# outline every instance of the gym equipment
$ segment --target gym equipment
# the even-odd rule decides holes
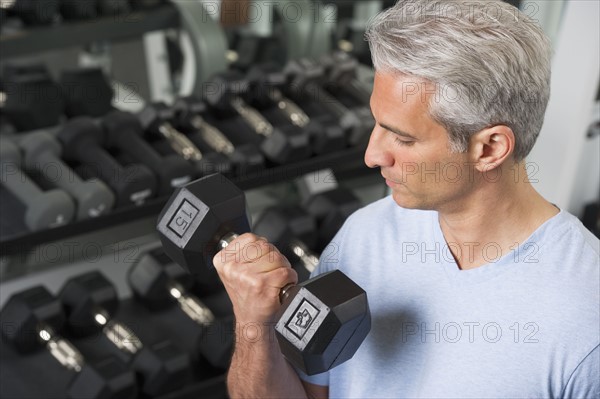
[[[71,333],[78,336],[89,336],[100,331],[120,350],[131,356],[133,368],[142,375],[142,381],[141,391],[148,395],[159,395],[178,388],[186,384],[191,378],[191,365],[190,358],[169,342],[162,342],[158,345],[146,346],[129,327],[111,318],[117,311],[119,302],[118,295],[114,286],[104,275],[97,271],[92,271],[72,278],[67,281],[60,292],[59,297],[64,305],[66,312],[66,323]]]
[[[125,14],[131,11],[131,8],[128,0],[98,0],[98,10],[101,15],[106,16],[114,16],[118,15]]]
[[[339,270],[335,270],[299,284],[285,286],[280,293],[282,305],[275,329],[282,354],[294,365],[309,375],[326,371],[350,359],[354,354],[370,330],[370,315],[366,292]],[[227,245],[239,235],[250,230],[243,191],[221,175],[216,174],[199,179],[180,188],[173,194],[159,216],[157,229],[166,254],[191,273],[207,267],[213,267],[212,259],[220,249],[226,250]]]
[[[42,191],[38,185],[29,178],[21,168],[21,155],[18,146],[7,138],[0,136],[0,153],[1,181],[3,185],[21,201],[26,206],[25,223],[30,230],[35,231],[63,225],[71,221],[75,212],[75,205],[71,197],[61,189]]]
[[[189,134],[189,138],[200,146],[203,142],[214,151],[225,155],[231,160],[233,172],[238,175],[243,175],[263,170],[265,166],[265,161],[263,156],[254,145],[248,144],[236,146],[228,139],[226,135],[217,128],[206,121],[202,116],[206,111],[206,104],[198,98],[192,96],[178,99],[174,106],[175,116],[178,126],[185,130],[192,131],[195,133]]]
[[[24,21],[25,23],[34,25],[37,24],[41,25],[46,24],[50,24],[54,19],[59,7],[59,0],[46,0],[42,1],[36,0],[15,0],[13,1],[4,1],[0,2],[0,8],[10,14],[14,14]]]
[[[4,85],[5,100],[1,110],[8,118],[18,131],[26,131],[59,125],[64,109],[64,102],[60,87],[54,82],[46,71],[24,67],[22,70],[16,69],[7,72],[5,69],[5,78]]]
[[[141,163],[147,166],[155,173],[158,178],[158,195],[163,195],[170,194],[173,190],[173,188],[189,182],[194,174],[193,168],[182,158],[176,155],[172,155],[163,157],[154,150],[151,145],[142,138],[143,134],[143,129],[139,121],[135,115],[121,111],[112,111],[102,119],[102,125],[106,133],[106,140],[107,146],[115,148],[132,157],[135,162]]]
[[[212,311],[201,301],[195,296],[189,292],[192,284],[192,279],[180,266],[171,262],[165,265],[161,263],[160,255],[166,256],[161,252],[153,251],[145,254],[133,265],[128,274],[129,285],[137,298],[149,308],[155,310],[169,307],[176,303],[187,316],[201,327],[203,331],[198,340],[198,352],[214,366],[225,370],[230,362],[233,345],[233,336],[206,333],[210,329],[218,329],[226,326],[228,319],[224,321],[216,319]]]
[[[106,114],[113,109],[112,104],[113,90],[109,82],[100,68],[79,68],[75,69],[67,70],[62,71],[59,83],[61,87],[65,101],[65,114],[69,117],[81,116],[100,117]]]
[[[45,348],[63,367],[76,373],[67,390],[70,398],[124,399],[137,397],[137,388],[134,374],[121,363],[114,358],[108,357],[93,365],[87,364],[81,352],[71,343],[57,334],[64,324],[65,316],[59,301],[44,286],[36,286],[13,295],[5,305],[0,313],[0,318],[3,324],[2,333],[3,339],[20,353],[26,354]]]
[[[337,188],[316,194],[311,196],[304,201],[302,205],[310,215],[314,217],[317,223],[318,229],[317,242],[314,248],[318,253],[322,252],[331,241],[342,226],[346,219],[354,212],[362,207],[361,201],[354,195],[352,191],[342,187]]]
[[[345,52],[339,51],[334,53],[326,55],[319,60],[320,64],[324,66],[327,79],[327,84],[332,86],[337,89],[340,89],[349,94],[362,104],[368,106],[370,102],[371,91],[361,82],[357,79],[357,71],[359,64],[357,60]]]
[[[175,119],[175,110],[162,103],[158,102],[147,106],[137,115],[145,132],[155,136],[166,139],[172,150],[195,165],[200,175],[205,175],[217,172],[226,174],[230,172],[232,167],[230,162],[223,154],[215,152],[203,153],[200,150],[188,137],[174,127],[171,122]]]
[[[146,166],[139,164],[134,164],[123,167],[100,145],[105,141],[102,129],[89,117],[77,117],[68,121],[58,133],[57,137],[63,146],[63,157],[68,161],[81,163],[81,175],[87,177],[92,176],[100,178],[111,188],[116,196],[115,207],[130,205],[140,205],[147,199],[155,196],[157,184],[156,178]]]
[[[319,261],[319,256],[311,251],[315,247],[317,240],[317,225],[313,217],[301,208],[297,206],[274,206],[266,209],[253,225],[253,232],[258,235],[266,237],[268,241],[272,243],[289,259],[298,258],[302,267],[294,269],[299,273],[299,281],[305,281],[316,267]]]
[[[358,107],[353,109],[349,109],[334,97],[327,92],[322,86],[325,78],[325,71],[324,67],[311,60],[305,58],[291,61],[285,66],[284,70],[288,78],[288,86],[293,92],[289,94],[293,97],[298,97],[308,99],[312,101],[316,101],[337,118],[341,127],[348,133],[348,140],[351,145],[359,145],[367,142],[374,125],[374,121],[370,111],[367,107]]]
[[[311,118],[304,112],[300,106],[284,95],[282,89],[286,82],[286,77],[281,68],[271,63],[253,67],[249,70],[247,77],[251,86],[249,92],[252,97],[253,103],[258,104],[259,109],[274,106],[293,124],[308,134],[313,151],[317,154],[325,154],[342,149],[346,146],[345,132],[337,123],[324,123],[324,118]]]
[[[82,181],[71,168],[66,165],[61,159],[62,148],[57,140],[47,132],[35,132],[20,140],[19,144],[24,154],[24,164],[26,168],[39,172],[48,180],[75,198],[77,205],[77,219],[80,220],[103,215],[111,210],[115,200],[115,196],[103,182],[96,180]]]
[[[98,0],[60,0],[60,12],[62,16],[65,20],[79,20],[95,18],[97,15],[97,6]]]
[[[385,1],[391,4],[384,5],[382,0],[361,0],[349,2],[336,0],[328,0],[335,3],[338,11],[336,31],[334,34],[337,48],[346,52],[360,59],[361,63],[367,65],[371,65],[371,55],[369,49],[368,43],[365,39],[365,32],[369,19],[373,17],[383,9],[393,6],[395,2]]]
[[[277,163],[292,162],[307,158],[312,154],[307,136],[303,134],[293,134],[274,127],[269,121],[254,108],[248,105],[242,97],[249,91],[249,82],[241,73],[234,71],[228,71],[215,75],[211,81],[207,83],[204,92],[205,101],[223,117],[240,116],[255,134],[264,137],[260,146],[267,159]]]

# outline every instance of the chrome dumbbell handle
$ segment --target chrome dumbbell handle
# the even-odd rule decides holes
[[[298,105],[288,98],[284,96],[282,92],[276,88],[271,89],[273,90],[268,90],[268,95],[271,100],[276,103],[278,108],[283,112],[293,124],[299,127],[304,127],[310,123],[310,119],[308,116]]]
[[[236,111],[252,128],[256,133],[266,137],[268,137],[272,135],[274,129],[272,125],[256,110],[245,103],[244,100],[239,97],[235,97],[235,98],[231,100],[231,105]]]
[[[194,296],[187,294],[182,286],[175,282],[171,282],[169,288],[169,292],[172,297],[176,299],[181,309],[193,320],[197,323],[204,326],[210,325],[214,322],[215,318],[211,310]]]
[[[294,239],[289,243],[291,249],[293,253],[299,257],[305,269],[312,273],[318,264],[320,258],[313,252],[301,241]]]
[[[68,369],[78,372],[82,370],[84,363],[83,355],[69,342],[61,337],[56,335],[54,331],[48,326],[44,325],[39,328],[38,334],[41,340],[46,343],[47,348],[53,357],[62,365]]]
[[[191,120],[191,124],[199,133],[204,141],[217,152],[228,155],[234,152],[235,148],[232,142],[218,129],[207,122],[199,115],[195,115]]]
[[[183,134],[176,129],[169,123],[163,123],[159,126],[158,130],[163,137],[167,139],[173,150],[184,158],[184,159],[196,162],[201,160],[203,156],[199,149]]]

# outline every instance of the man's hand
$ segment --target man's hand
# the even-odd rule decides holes
[[[279,296],[281,288],[289,284],[296,284],[298,279],[297,274],[291,267],[290,263],[277,249],[264,238],[251,233],[245,233],[234,240],[213,258],[213,263],[232,302],[237,324],[254,323],[260,325],[275,322],[274,317],[280,306]]]

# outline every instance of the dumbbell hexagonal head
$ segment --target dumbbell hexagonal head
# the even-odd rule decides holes
[[[161,241],[166,253],[178,264],[193,274],[204,274],[208,268],[212,267],[212,258],[220,250],[219,241],[226,234],[232,232],[240,234],[251,231],[246,210],[246,203],[244,193],[229,180],[218,174],[214,174],[184,185],[176,190],[159,216],[157,227]]]
[[[105,316],[110,317],[115,313],[119,302],[118,295],[114,286],[104,275],[97,271],[95,271],[70,278],[61,290],[60,297],[68,312],[67,322],[72,333],[79,336],[85,336],[100,330],[102,325],[95,321],[95,315],[101,310],[107,313]]]
[[[278,322],[275,327],[281,351],[290,361],[308,375],[322,373],[352,358],[358,348],[370,331],[371,319],[366,292],[339,270],[335,270],[321,275],[293,288],[296,293],[289,296],[282,305]]]
[[[61,329],[65,321],[65,316],[60,302],[43,286],[36,286],[13,295],[4,306],[0,314],[0,318],[4,325],[2,329],[2,335],[6,342],[11,343],[20,353],[27,353],[35,351],[45,345],[39,336],[39,330],[40,326],[45,325],[53,329],[55,332]]]

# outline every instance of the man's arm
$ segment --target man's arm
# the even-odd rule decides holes
[[[263,238],[250,233],[246,233],[232,241],[229,246],[214,257],[213,262],[217,271],[232,302],[236,321],[236,342],[227,380],[229,395],[233,398],[326,398],[327,392],[321,387],[303,383],[295,371],[284,358],[280,351],[273,327],[276,320],[276,314],[280,307],[279,297],[280,289],[291,283],[297,283],[297,275],[283,255]]]
[[[267,330],[260,338],[254,334],[258,331],[256,326],[246,327],[237,324],[236,329],[237,341],[227,379],[227,383],[229,394],[232,399],[243,398],[299,398],[324,399],[328,397],[328,388],[303,382],[282,355],[276,340]],[[266,330],[271,327],[262,327]]]

